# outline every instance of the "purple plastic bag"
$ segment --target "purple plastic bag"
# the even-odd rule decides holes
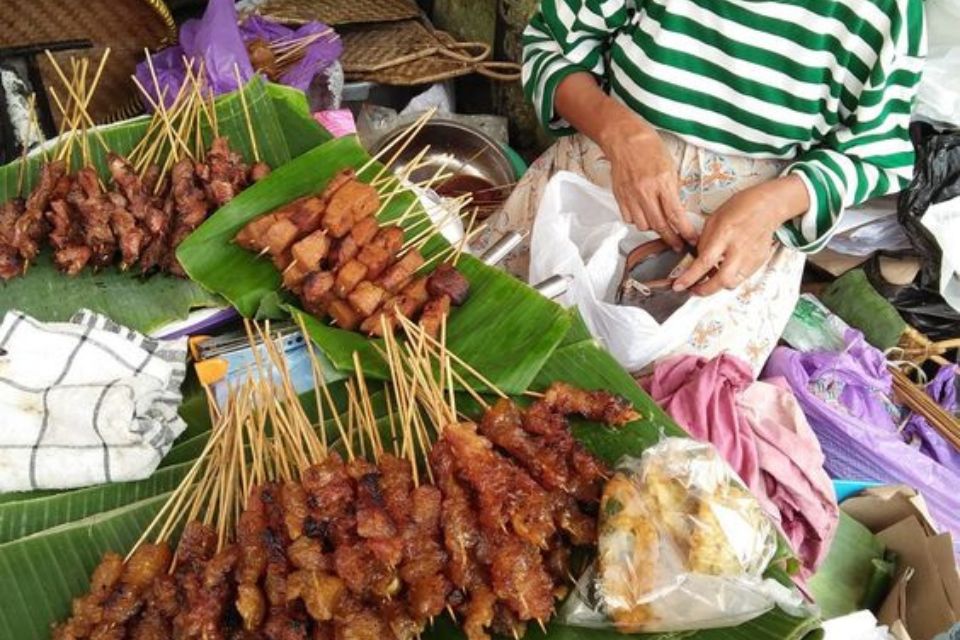
[[[826,458],[825,467],[832,478],[866,480],[892,484],[907,484],[921,492],[933,517],[941,528],[954,534],[955,551],[960,551],[960,475],[905,442],[891,413],[890,397],[892,382],[882,353],[865,342],[861,332],[850,329],[845,334],[846,348],[840,353],[818,351],[803,353],[784,347],[776,348],[763,371],[763,379],[781,377],[787,380],[820,442]]]
[[[903,431],[904,437],[919,443],[920,451],[956,473],[960,474],[960,452],[938,432],[933,428],[923,416],[915,413],[909,419]],[[927,384],[925,388],[927,395],[949,413],[955,415],[960,409],[960,399],[958,399],[958,373],[960,366],[948,364],[941,367],[934,379]]]
[[[202,18],[187,21],[181,26],[178,45],[163,50],[151,56],[158,82],[154,83],[147,62],[142,62],[136,66],[136,77],[151,94],[154,102],[165,87],[164,104],[169,107],[174,101],[178,90],[186,76],[183,61],[193,59],[197,65],[202,60],[204,66],[207,86],[217,95],[237,89],[236,70],[239,70],[241,81],[245,83],[253,76],[253,70],[237,22],[237,14],[233,0],[210,0]],[[147,110],[154,110],[147,104]]]
[[[242,82],[246,83],[253,75],[253,69],[238,26],[238,17],[233,0],[210,0],[201,19],[187,21],[180,29],[180,43],[188,58],[204,61],[207,83],[217,95],[237,89],[237,69]]]
[[[342,51],[342,42],[329,26],[319,22],[308,23],[295,30],[255,15],[248,18],[239,28],[244,42],[256,39],[271,41],[307,38],[315,34],[323,34],[307,47],[302,58],[279,78],[281,83],[306,92],[314,76],[324,71],[339,58]]]
[[[248,18],[242,26],[238,26],[236,9],[233,0],[210,0],[202,18],[188,21],[181,26],[179,44],[151,56],[157,79],[155,83],[146,61],[136,66],[136,77],[157,102],[159,93],[164,95],[164,104],[168,106],[172,104],[185,78],[184,60],[203,61],[207,85],[217,96],[237,89],[236,70],[245,84],[254,74],[245,42],[258,38],[270,41],[294,39],[319,34],[325,34],[306,47],[303,57],[280,77],[280,83],[305,91],[315,75],[322,72],[338,59],[342,50],[342,42],[329,26],[318,22],[309,23],[295,30],[256,16]]]
[[[141,86],[150,93],[150,98],[154,103],[158,103],[158,96],[162,96],[164,105],[168,106],[172,104],[186,78],[184,71],[184,62],[185,53],[181,45],[174,45],[151,55],[153,74],[146,61],[137,65],[135,75]],[[142,99],[145,103],[145,107],[150,113],[154,110],[147,100]]]

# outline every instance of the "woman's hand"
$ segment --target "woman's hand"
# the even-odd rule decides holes
[[[686,216],[680,203],[677,170],[657,131],[625,105],[604,94],[591,74],[582,72],[569,75],[558,86],[555,96],[555,109],[568,123],[599,145],[611,163],[613,190],[624,219],[644,231],[653,229],[676,250],[682,247],[681,237],[692,243],[696,242],[696,230]]]
[[[722,288],[733,289],[756,272],[770,257],[775,242],[774,233],[784,223],[809,208],[809,198],[802,182],[798,176],[786,176],[746,189],[734,195],[709,217],[700,236],[697,258],[675,282],[674,290],[681,291],[689,288],[698,295],[712,295]]]
[[[697,241],[696,229],[686,215],[679,198],[678,172],[674,161],[656,130],[631,112],[621,113],[607,121],[600,134],[598,142],[611,164],[613,191],[625,221],[632,223],[641,231],[653,230],[675,250],[680,251],[684,240],[692,244]]]

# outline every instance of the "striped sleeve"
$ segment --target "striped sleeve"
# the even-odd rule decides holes
[[[805,252],[816,252],[826,246],[845,208],[872,198],[900,191],[908,185],[913,175],[914,153],[908,130],[912,107],[926,49],[922,0],[902,0],[898,30],[889,40],[890,46],[881,55],[858,99],[855,109],[815,147],[803,154],[783,172],[799,176],[806,186],[810,201],[809,211],[780,228],[778,236],[786,244]]]
[[[626,25],[628,20],[628,5],[633,6],[633,0],[542,0],[523,35],[523,85],[527,99],[533,103],[542,124],[549,131],[559,134],[573,133],[572,129],[554,112],[554,97],[558,86],[563,79],[575,72],[590,72],[600,79],[604,77],[604,54],[611,38],[617,30]]]

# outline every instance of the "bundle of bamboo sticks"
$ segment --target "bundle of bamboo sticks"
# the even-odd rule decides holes
[[[893,388],[896,395],[901,402],[912,411],[924,417],[931,426],[948,442],[960,452],[960,420],[946,411],[929,396],[922,387],[916,384],[903,370],[891,364],[889,369],[893,377]]]

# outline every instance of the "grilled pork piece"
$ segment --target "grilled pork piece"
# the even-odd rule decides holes
[[[447,295],[454,306],[461,306],[468,298],[470,286],[466,278],[455,268],[451,264],[444,263],[439,265],[429,277],[427,287],[431,297],[438,298]]]

